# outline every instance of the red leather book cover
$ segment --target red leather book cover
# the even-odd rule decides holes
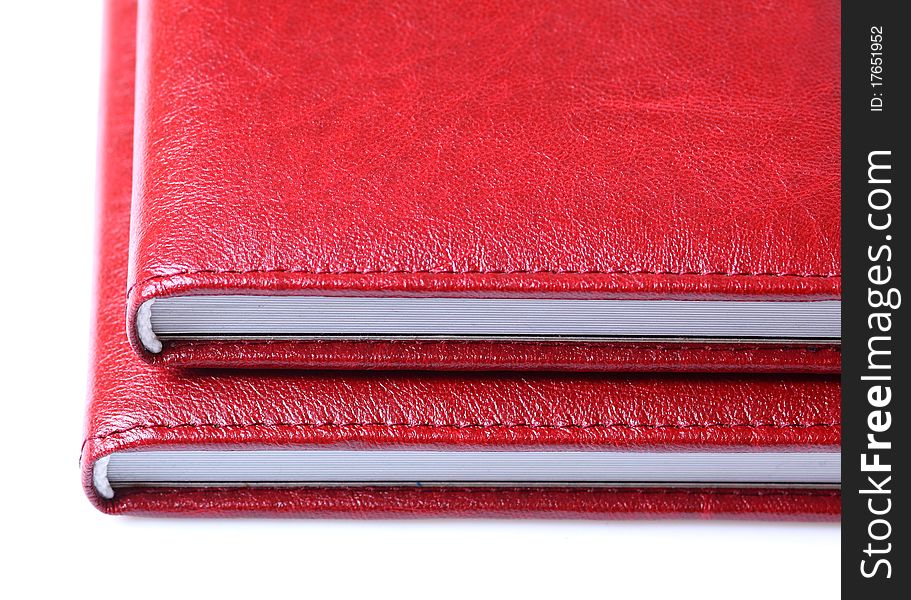
[[[97,303],[89,403],[81,460],[86,493],[103,512],[197,515],[269,514],[365,516],[432,516],[441,515],[583,517],[649,516],[737,516],[779,518],[836,518],[841,500],[837,489],[766,487],[471,487],[360,486],[304,487],[124,487],[102,494],[93,473],[97,462],[114,453],[143,449],[338,447],[532,448],[583,447],[588,449],[795,450],[809,448],[836,449],[840,443],[839,384],[836,377],[816,375],[699,375],[375,373],[248,371],[200,371],[158,368],[138,358],[126,338],[123,287],[127,277],[131,172],[133,47],[134,3],[114,0],[108,6],[104,109],[101,144]]]
[[[839,6],[833,0],[657,2],[451,2],[309,3],[226,0],[150,0],[141,2],[139,21],[135,178],[128,300],[130,338],[145,360],[193,366],[270,367],[836,372],[840,358],[837,344],[773,344],[719,341],[573,341],[394,339],[174,339],[142,344],[137,314],[146,301],[176,296],[231,295],[692,300],[826,301],[840,298],[840,145]],[[813,47],[795,60],[794,47]]]

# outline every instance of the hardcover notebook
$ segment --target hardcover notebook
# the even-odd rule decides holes
[[[126,0],[109,3],[105,97],[102,147],[96,332],[86,434],[81,457],[85,490],[100,510],[115,513],[218,514],[555,516],[570,517],[701,515],[791,518],[835,518],[839,511],[839,382],[833,375],[675,375],[563,374],[202,371],[157,368],[139,359],[126,340],[123,286],[126,279],[131,180],[132,48],[134,5]]]
[[[840,226],[839,5],[832,0],[810,1],[603,2],[306,2],[252,3],[235,0],[147,0],[139,8],[134,197],[128,303],[130,338],[147,361],[195,366],[474,369],[523,369],[836,372],[839,368]],[[809,43],[813,49],[795,60],[792,48]]]

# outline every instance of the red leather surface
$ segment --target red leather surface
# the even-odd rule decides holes
[[[131,315],[145,298],[180,293],[428,294],[680,298],[838,298],[840,291],[840,154],[839,5],[833,0],[657,2],[574,1],[307,3],[305,11],[295,2],[246,3],[240,0],[148,0],[140,16],[135,193],[129,296]],[[426,361],[417,345],[386,344],[374,366],[477,369],[487,356],[495,367],[633,369],[742,368],[755,360],[758,369],[835,370],[837,354],[787,350],[699,354],[652,350],[648,361],[625,349],[570,347],[558,359],[549,347],[513,349],[487,345],[437,344]],[[308,344],[166,347],[162,362],[251,366],[345,367],[362,364],[372,348]],[[795,60],[794,47],[813,47]]]
[[[142,489],[118,491],[112,501],[97,496],[91,483],[91,467],[99,457],[123,449],[176,445],[242,445],[277,447],[304,444],[411,445],[568,445],[590,447],[754,447],[831,446],[840,444],[839,382],[830,376],[717,376],[551,374],[340,373],[259,371],[237,372],[160,369],[143,362],[133,352],[125,336],[123,284],[126,280],[131,176],[132,44],[134,5],[128,1],[110,1],[105,74],[107,83],[102,127],[96,330],[85,435],[81,459],[85,491],[102,511],[118,513],[210,515],[251,514],[331,516],[543,516],[560,517],[655,516],[734,516],[788,518],[834,518],[839,513],[839,492],[822,490],[687,490],[583,488],[561,489],[436,488]]]
[[[590,372],[670,372],[837,373],[840,369],[841,357],[840,348],[829,346],[790,348],[759,345],[740,347],[712,344],[623,344],[546,342],[411,341],[203,341],[199,342],[170,342],[165,351],[153,359],[153,364],[205,368],[288,368],[361,369],[492,370],[548,370]]]
[[[840,492],[832,490],[787,490],[726,489],[710,491],[694,489],[563,488],[326,488],[318,491],[303,489],[161,489],[123,492],[115,503],[102,505],[102,510],[117,514],[122,513],[155,515],[164,512],[176,516],[291,516],[379,518],[456,517],[609,519],[710,518],[788,520],[836,520],[840,514]]]

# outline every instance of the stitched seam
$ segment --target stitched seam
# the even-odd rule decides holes
[[[840,490],[786,490],[764,491],[742,491],[726,489],[711,490],[707,489],[638,489],[634,491],[626,491],[622,488],[612,488],[608,486],[601,487],[581,487],[572,489],[579,492],[600,491],[610,491],[617,494],[638,495],[646,494],[659,495],[705,495],[716,496],[721,495],[747,497],[781,496],[785,497],[802,496],[808,497],[837,496],[841,494]],[[188,491],[221,492],[228,488],[214,486],[210,487],[168,488],[133,487],[125,486],[123,491],[136,490],[143,495],[158,495],[179,494]],[[489,492],[491,488],[487,487],[473,487],[467,486],[448,489],[448,493],[478,493]],[[378,488],[374,486],[365,486],[361,487],[349,486],[357,492],[376,491],[388,491],[392,489],[401,489],[394,486],[390,488]],[[542,490],[545,488],[536,488],[528,486],[509,486],[510,490]],[[298,488],[277,488],[289,490],[320,490],[319,486],[302,486]],[[432,488],[409,488],[409,490],[418,490],[426,492],[436,491]],[[105,502],[117,503],[116,498]],[[265,490],[272,489],[264,486],[260,488]],[[569,489],[557,487],[552,489]]]
[[[840,353],[840,346],[834,344],[828,345],[810,345],[782,344],[725,346],[721,345],[703,345],[697,346],[642,343],[611,343],[609,348],[620,350],[630,349],[641,350],[667,350],[683,352],[696,351],[708,351],[724,353],[735,351],[756,351],[769,350],[777,352],[788,351],[801,351],[809,353],[817,353],[829,351]],[[289,340],[276,340],[238,339],[236,340],[178,340],[170,342],[172,354],[187,347],[196,345],[207,347],[214,345],[277,345]],[[475,341],[458,340],[353,340],[345,344],[357,343],[362,344],[403,343],[429,345],[469,345],[479,343],[487,344],[491,342],[484,340]],[[560,342],[528,341],[530,342],[519,341],[515,344],[542,345],[566,345]],[[312,342],[323,344],[326,340],[304,340],[304,344]],[[573,345],[586,345],[590,342],[579,342]],[[297,340],[292,340],[297,344],[302,343]],[[498,345],[504,344],[498,341]]]
[[[142,424],[89,437],[85,440],[100,440],[138,430],[195,428],[236,429],[290,427],[295,428],[328,429],[338,429],[364,427],[384,427],[410,429],[419,429],[423,428],[459,430],[480,429],[512,429],[523,428],[535,430],[583,430],[599,428],[654,429],[727,429],[739,427],[754,429],[766,428],[785,429],[799,429],[833,427],[840,426],[840,422],[794,423],[781,424],[769,423],[742,423],[674,424],[636,424],[623,422],[580,425],[576,424],[558,425],[542,425],[519,423],[510,424],[506,423],[476,424],[472,423],[460,425],[451,424],[375,422],[311,423],[262,422],[242,424],[182,423],[172,425],[162,424]]]
[[[129,294],[137,285],[145,285],[154,280],[201,274],[230,274],[237,275],[283,273],[288,274],[323,275],[385,274],[444,275],[501,275],[524,274],[571,275],[668,275],[685,276],[772,277],[810,279],[841,279],[840,274],[808,274],[783,272],[685,271],[613,270],[606,271],[590,270],[563,270],[553,271],[544,269],[488,270],[467,270],[459,271],[390,269],[340,270],[266,269],[235,270],[229,269],[199,269],[176,272],[172,274],[151,276],[135,283],[128,289]]]

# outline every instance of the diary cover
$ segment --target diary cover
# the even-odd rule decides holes
[[[239,0],[142,0],[139,17],[135,171],[128,299],[129,337],[144,360],[194,366],[273,367],[835,372],[839,369],[840,203],[839,5],[831,0],[760,2],[754,0],[632,3],[596,0],[546,2],[246,2]]]
[[[123,285],[126,280],[131,176],[133,29],[135,6],[127,0],[112,0],[108,12],[104,107],[101,144],[97,301],[90,396],[81,461],[86,492],[100,509],[109,513],[342,515],[347,516],[431,516],[435,515],[585,517],[694,515],[794,518],[834,518],[839,512],[839,492],[834,481],[840,437],[838,380],[823,375],[680,375],[308,372],[252,371],[200,371],[157,368],[138,358],[126,339]],[[716,457],[732,459],[736,482],[706,484],[673,478],[675,485],[651,479],[645,471],[625,476],[622,482],[548,479],[547,485],[485,480],[483,468],[442,482],[366,481],[293,482],[283,476],[245,481],[228,472],[240,463],[207,461],[205,457],[241,456],[255,460],[290,452],[369,457],[372,452],[430,451],[448,459],[470,450],[491,458],[525,452],[546,452],[552,459],[584,452],[588,456],[617,456]],[[762,456],[776,456],[799,469],[776,476]],[[773,472],[771,479],[739,470],[747,463]],[[192,460],[162,476],[166,462],[188,455]],[[205,478],[209,466],[222,475]]]

